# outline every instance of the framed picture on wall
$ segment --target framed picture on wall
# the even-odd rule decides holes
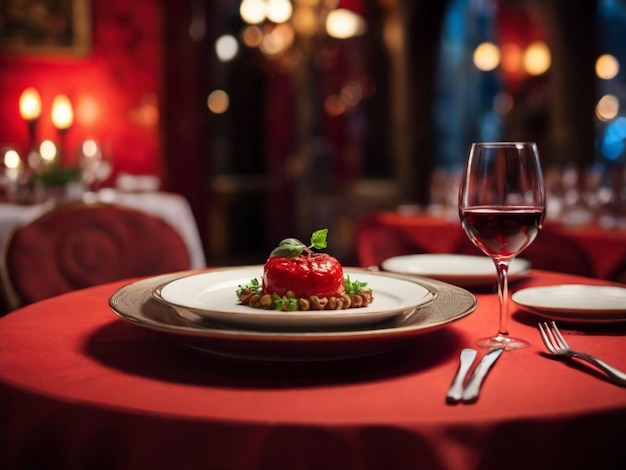
[[[91,44],[91,0],[0,0],[0,53],[11,53],[27,55],[85,55],[89,52]]]

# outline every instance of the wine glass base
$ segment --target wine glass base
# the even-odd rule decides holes
[[[522,349],[527,347],[531,344],[529,342],[523,339],[519,338],[515,338],[503,335],[497,335],[493,337],[481,338],[475,341],[475,344],[480,347],[492,349],[496,348],[500,348],[506,350]]]

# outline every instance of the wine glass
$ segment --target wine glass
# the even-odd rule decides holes
[[[507,325],[508,319],[508,270],[510,262],[521,252],[533,242],[542,226],[546,207],[545,192],[542,171],[536,144],[531,142],[495,142],[491,143],[475,143],[470,146],[459,190],[459,214],[463,228],[471,241],[494,261],[497,272],[500,311],[498,332],[495,336],[478,339],[475,343],[480,347],[510,349],[519,349],[530,345],[526,340],[509,336]]]
[[[80,158],[79,162],[82,182],[90,191],[95,191],[100,183],[107,179],[110,175],[112,171],[112,164],[104,155],[102,148],[96,141],[90,139],[83,142],[80,153]]]

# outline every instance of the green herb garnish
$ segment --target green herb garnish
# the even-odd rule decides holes
[[[247,284],[243,285],[239,285],[236,294],[240,301],[244,296],[252,294],[261,294],[262,290],[262,287],[259,282],[258,278],[254,278]]]
[[[323,249],[327,247],[327,239],[328,229],[322,229],[314,232],[311,237],[311,243],[308,247],[302,242],[294,238],[289,238],[282,240],[279,244],[270,254],[270,256],[277,256],[289,258],[295,258],[299,256],[304,252],[312,253],[312,249]]]
[[[362,282],[357,280],[351,281],[349,276],[346,276],[344,280],[345,282],[345,289],[347,295],[355,295],[370,289],[365,289],[367,282]]]
[[[275,306],[275,310],[285,311],[298,311],[298,299],[293,297],[282,296],[282,297],[275,293],[272,296]]]

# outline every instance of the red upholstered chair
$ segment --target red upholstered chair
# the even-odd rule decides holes
[[[87,204],[78,203],[58,206],[32,221],[15,229],[6,240],[0,263],[0,273],[6,306],[9,310],[50,297],[74,290],[128,278],[148,276],[190,269],[190,262],[187,247],[178,231],[161,218],[133,209],[107,204]]]

